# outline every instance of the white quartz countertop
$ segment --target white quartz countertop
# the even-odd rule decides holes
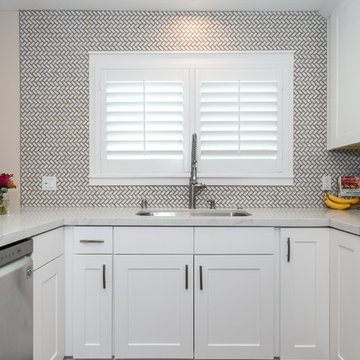
[[[360,210],[349,210],[343,211],[312,208],[249,208],[243,209],[253,215],[245,217],[207,217],[185,218],[155,217],[141,216],[135,215],[139,208],[24,208],[8,215],[0,215],[0,247],[16,241],[42,233],[64,225],[103,226],[253,226],[290,227],[330,227],[358,235],[360,235]]]

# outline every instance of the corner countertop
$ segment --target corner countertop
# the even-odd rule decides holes
[[[246,217],[200,217],[192,218],[146,217],[136,216],[137,208],[23,208],[8,215],[0,215],[0,246],[1,246],[63,226],[89,226],[93,225],[102,226],[232,226],[307,227],[329,227],[348,232],[360,236],[360,210],[349,210],[343,211],[313,208],[248,208],[244,209],[253,215]]]

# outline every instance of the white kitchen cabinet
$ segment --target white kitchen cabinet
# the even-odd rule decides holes
[[[34,271],[58,257],[64,254],[64,233],[63,228],[59,228],[52,230],[33,237],[33,252],[32,256],[33,262],[33,267]]]
[[[88,358],[108,359],[112,358],[112,255],[75,255],[73,265],[73,355],[75,359]]]
[[[193,227],[114,227],[114,254],[145,254],[149,255],[170,254],[192,254],[193,250]]]
[[[329,135],[328,146],[331,149],[349,146],[360,145],[360,119],[358,106],[359,100],[360,66],[360,42],[356,39],[360,31],[360,23],[359,19],[360,9],[360,0],[342,0],[338,4],[330,16],[330,30],[329,34],[330,46],[330,55],[329,59],[330,69],[330,94],[329,98],[330,112],[328,137]]]
[[[43,266],[37,269],[34,273],[34,354],[33,356],[34,360],[63,360],[64,356],[64,340],[65,336],[64,323],[64,303],[65,299],[64,294],[64,256],[62,255]]]
[[[115,312],[114,316],[115,326],[115,358],[193,358],[193,294],[192,273],[193,255],[115,255],[114,260],[114,306]]]
[[[280,356],[281,360],[295,359],[324,360],[329,358],[329,229],[313,228],[293,228],[291,229],[281,229],[281,291],[280,298],[281,310],[280,337],[281,341],[280,350]]]
[[[195,257],[195,359],[274,359],[274,302],[274,290],[273,280],[274,268],[272,255],[227,255],[221,256],[215,255],[210,256],[202,255]]]
[[[73,228],[73,248],[74,254],[111,254],[113,251],[113,227],[91,226],[93,227],[85,226],[78,226]]]
[[[330,260],[331,270],[330,274],[331,278],[331,294],[330,298],[331,308],[330,315],[331,319],[330,346],[330,360],[355,360],[359,359],[360,349],[360,313],[359,309],[360,301],[360,237],[336,230],[331,230],[330,236],[331,236]]]

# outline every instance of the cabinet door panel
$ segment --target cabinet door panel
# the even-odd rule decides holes
[[[332,360],[354,360],[359,357],[360,349],[359,341],[360,335],[360,314],[359,310],[360,298],[360,286],[359,282],[360,270],[360,237],[332,229],[331,234],[331,332],[330,351]]]
[[[195,349],[195,357],[199,359],[270,359],[274,358],[273,340],[273,256],[269,255],[221,256],[195,256],[195,287],[195,336],[196,340]]]
[[[114,227],[114,254],[144,254],[148,255],[171,254],[192,254],[193,250],[193,228],[189,227]]]
[[[35,271],[34,274],[34,360],[62,360],[64,357],[64,315],[64,256],[61,256]]]
[[[329,229],[302,228],[300,229],[281,229],[281,236],[281,355],[281,359],[328,359],[329,352]]]
[[[245,255],[254,254],[254,255],[261,254],[274,254],[274,229],[269,227],[197,227],[194,229],[195,237],[194,252],[199,255],[204,254],[208,255],[229,254],[247,254]]]
[[[115,261],[115,358],[193,358],[192,335],[193,324],[192,319],[193,308],[192,281],[192,256],[184,255],[155,256],[151,255],[117,255]],[[186,290],[186,265],[188,270],[188,287]]]
[[[357,0],[345,0],[341,1],[337,1],[337,5],[333,11],[329,20],[330,59],[329,63],[330,67],[329,107],[330,105],[329,120],[329,148],[331,149],[353,145],[360,146],[360,124],[358,114],[358,86],[360,79],[360,69],[358,65],[360,60],[360,46],[359,41],[354,41],[354,36],[360,32],[360,23],[358,18],[360,10],[360,2]]]
[[[55,229],[33,237],[33,241],[34,247],[32,256],[33,260],[33,269],[36,270],[44,265],[49,262],[64,254],[64,238],[63,227]]]
[[[112,255],[79,255],[74,256],[73,321],[74,334],[73,351],[74,358],[112,358]]]

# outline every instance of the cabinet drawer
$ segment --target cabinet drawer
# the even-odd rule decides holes
[[[195,229],[195,254],[273,254],[274,250],[274,232],[273,228],[229,227],[200,227]]]
[[[74,227],[74,253],[79,254],[108,254],[112,253],[112,234],[113,232],[112,227]]]
[[[33,269],[35,270],[46,264],[64,253],[64,241],[63,228],[59,228],[33,237]]]
[[[192,254],[193,250],[193,228],[189,227],[114,227],[114,253],[121,254]]]

